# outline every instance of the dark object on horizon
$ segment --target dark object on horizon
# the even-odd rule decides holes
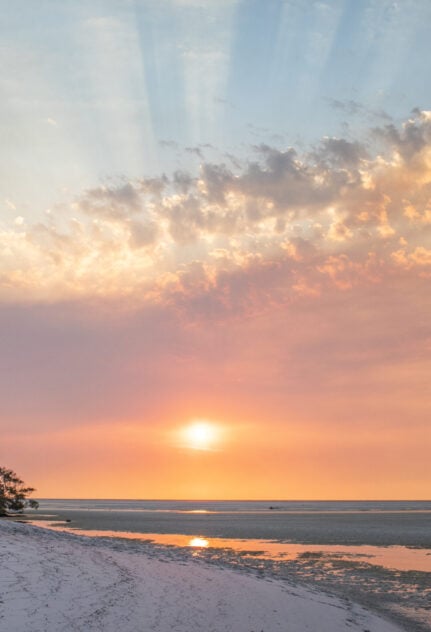
[[[0,516],[7,516],[9,511],[21,513],[27,507],[38,508],[38,502],[32,499],[28,499],[28,495],[36,490],[31,487],[25,487],[25,483],[17,475],[14,471],[0,466]]]

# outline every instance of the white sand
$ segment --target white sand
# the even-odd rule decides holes
[[[295,587],[279,581],[266,581],[233,571],[210,567],[198,561],[181,561],[169,559],[169,555],[157,557],[136,551],[122,551],[96,539],[56,533],[37,527],[0,520],[0,631],[11,632],[56,632],[65,631],[136,632],[140,631],[177,632],[366,632],[399,632],[400,628],[366,611],[360,607],[301,587]]]

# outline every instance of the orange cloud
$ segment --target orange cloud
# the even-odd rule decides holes
[[[400,128],[389,125],[373,131],[374,137],[384,144],[384,152],[371,154],[362,144],[341,139],[325,138],[317,150],[303,155],[290,148],[283,152],[264,145],[255,148],[257,160],[235,173],[223,165],[203,164],[199,179],[178,172],[170,180],[166,177],[128,181],[89,190],[78,196],[72,204],[50,214],[44,223],[32,224],[19,218],[2,226],[0,237],[2,242],[0,296],[5,301],[49,301],[91,296],[112,297],[140,297],[140,301],[174,302],[181,293],[199,295],[225,284],[226,276],[250,278],[250,274],[266,275],[258,270],[272,268],[277,279],[277,265],[285,269],[286,256],[290,257],[289,272],[279,294],[290,295],[299,287],[314,287],[316,274],[325,269],[327,258],[348,258],[355,268],[366,267],[370,254],[386,268],[401,264],[392,245],[406,237],[413,248],[408,268],[413,273],[415,265],[425,265],[430,209],[431,120],[428,112],[418,112]],[[346,283],[337,276],[338,288]]]

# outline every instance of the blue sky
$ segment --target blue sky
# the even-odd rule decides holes
[[[228,161],[226,153],[246,159],[253,155],[250,146],[261,143],[280,147],[316,143],[322,136],[339,135],[354,137],[392,117],[397,121],[406,118],[413,107],[425,107],[430,100],[428,26],[431,20],[431,4],[426,1],[379,1],[217,0],[130,0],[97,2],[40,0],[15,3],[2,2],[2,29],[1,124],[4,141],[0,150],[3,208],[10,208],[5,199],[22,210],[21,215],[35,214],[109,177],[155,175],[182,167],[197,171],[202,154],[210,161]]]

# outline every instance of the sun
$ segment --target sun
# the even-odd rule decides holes
[[[184,443],[186,447],[196,450],[214,450],[219,440],[219,429],[215,424],[204,420],[198,420],[184,428],[183,435]]]

